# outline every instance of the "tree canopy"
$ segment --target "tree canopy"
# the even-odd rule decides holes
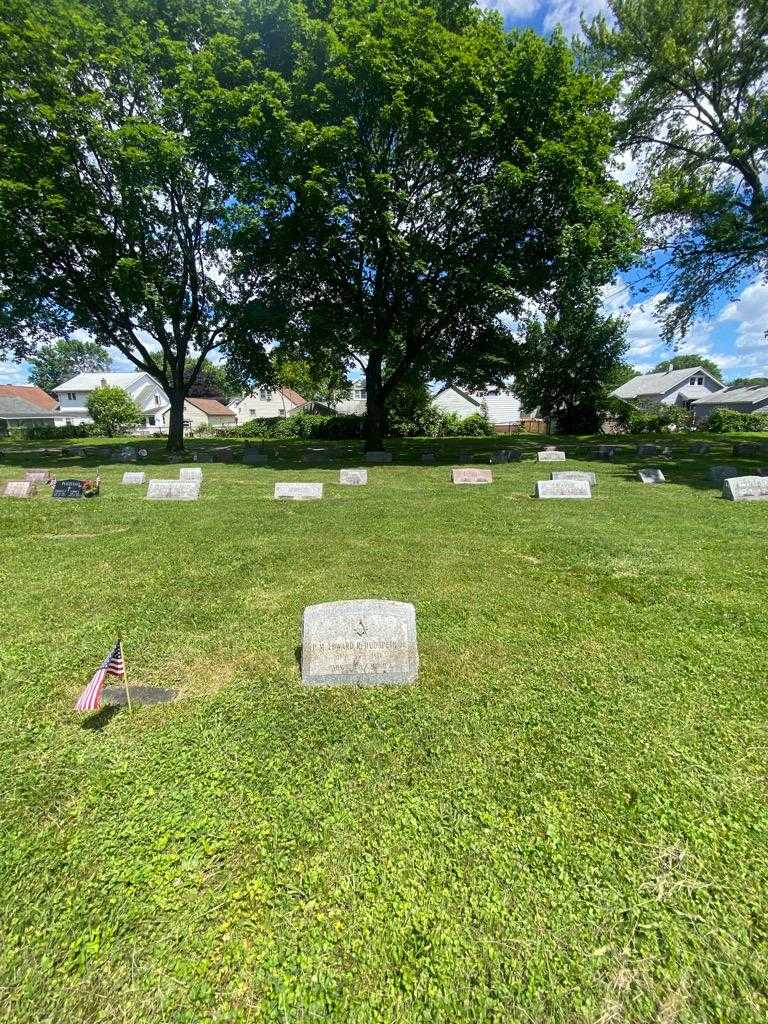
[[[500,20],[466,3],[443,10],[406,0],[375,0],[370,4],[333,5],[312,27],[304,58],[245,140],[238,196],[241,227],[234,237],[240,270],[247,280],[261,324],[259,333],[307,359],[345,366],[359,364],[366,376],[369,446],[381,446],[388,401],[410,372],[475,384],[502,383],[514,367],[518,343],[503,314],[519,314],[526,299],[546,292],[568,264],[579,258],[600,263],[605,281],[630,259],[634,237],[624,209],[623,193],[606,168],[613,144],[612,88],[579,64],[561,34],[546,41],[532,32],[504,34]],[[265,203],[264,178],[271,186]]]
[[[653,369],[654,373],[686,368],[701,367],[721,382],[724,378],[722,369],[712,360],[696,353],[676,355],[668,359],[660,361]]]
[[[0,214],[0,349],[22,358],[52,334],[86,330],[100,343],[113,345],[138,368],[155,376],[171,401],[169,444],[183,446],[183,401],[190,379],[184,372],[191,356],[199,367],[214,348],[243,327],[237,288],[228,272],[227,251],[222,239],[230,199],[228,130],[234,116],[230,106],[241,77],[254,71],[237,47],[247,33],[241,4],[216,0],[55,0],[30,6],[25,0],[6,0],[0,21]],[[250,366],[258,363],[258,342],[251,341]]]
[[[42,345],[29,357],[30,369],[29,380],[48,393],[78,373],[109,371],[113,362],[105,347],[95,342],[73,338],[60,338],[54,342]]]
[[[621,139],[639,164],[638,191],[656,274],[665,281],[665,294],[659,305],[665,338],[684,335],[695,316],[709,312],[723,291],[730,295],[753,273],[765,275],[768,265],[768,205],[766,193],[766,161],[768,154],[768,6],[764,0],[608,0],[613,22],[600,18],[588,29],[592,57],[621,83]]]
[[[95,389],[89,396],[87,404],[88,411],[99,432],[109,437],[119,436],[142,422],[144,417],[136,402],[120,387],[103,386]]]

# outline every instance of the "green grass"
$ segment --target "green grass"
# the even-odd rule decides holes
[[[143,488],[121,488],[123,465],[105,465],[101,498],[80,502],[0,500],[0,679],[4,780],[0,796],[0,1017],[18,1024],[33,1022],[479,1022],[645,1024],[764,1022],[768,1016],[768,810],[766,792],[768,505],[725,502],[707,480],[707,466],[725,461],[752,469],[760,460],[726,458],[677,455],[665,468],[670,485],[650,488],[632,479],[639,462],[577,463],[599,473],[592,502],[536,502],[531,489],[556,465],[496,465],[491,487],[452,487],[446,471],[455,450],[509,443],[504,439],[445,444],[444,465],[415,465],[412,454],[430,443],[402,443],[395,465],[370,467],[368,488],[340,488],[335,468],[304,467],[287,444],[280,469],[205,464],[202,498],[197,504],[147,503]],[[377,596],[416,603],[422,673],[417,686],[391,689],[303,690],[296,655],[302,609],[311,602]],[[177,687],[182,695],[173,705],[78,717],[71,705],[120,630],[132,681]],[[275,479],[323,480],[327,498],[315,503],[276,503],[271,497]],[[51,459],[18,453],[0,460],[0,482]],[[93,463],[51,460],[62,477],[92,471]]]

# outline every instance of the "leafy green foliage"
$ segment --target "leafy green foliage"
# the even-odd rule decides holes
[[[652,222],[647,247],[658,249],[665,289],[660,308],[667,339],[684,334],[695,316],[709,311],[723,291],[733,296],[744,279],[768,270],[768,201],[765,175],[768,146],[766,107],[768,100],[768,8],[763,0],[610,0],[611,24],[601,17],[590,28],[591,56],[623,83],[621,139],[640,165],[636,192],[643,215]]]
[[[134,400],[121,388],[105,386],[95,389],[88,397],[87,408],[98,432],[110,437],[118,436],[130,432],[131,428],[143,423],[144,417]]]
[[[728,382],[728,387],[761,386],[768,385],[768,377],[757,376],[755,377],[738,377],[733,379]]]
[[[113,362],[107,349],[98,343],[71,338],[60,338],[54,342],[42,345],[28,358],[30,365],[29,380],[47,392],[52,392],[54,388],[82,372],[110,371]]]
[[[251,438],[269,438],[286,439],[291,438],[314,439],[357,439],[363,437],[365,421],[364,417],[352,415],[322,416],[299,412],[287,417],[256,418],[236,427],[221,428],[218,433],[224,436]]]
[[[616,419],[628,433],[635,434],[659,433],[689,429],[693,422],[693,413],[682,406],[662,404],[641,409],[637,409],[625,403],[621,403]]]
[[[739,432],[755,432],[768,430],[768,413],[753,413],[741,412],[725,408],[714,410],[705,422],[705,429],[714,433]]]
[[[392,441],[396,464],[370,470],[368,488],[340,488],[337,468],[303,467],[300,454],[279,469],[205,464],[201,499],[192,506],[148,503],[143,490],[120,487],[124,466],[102,466],[102,496],[87,502],[29,501],[0,503],[2,742],[7,770],[0,791],[0,1002],[9,1023],[300,1024],[576,1022],[763,1024],[768,1016],[768,950],[763,928],[768,890],[768,811],[765,786],[765,506],[724,502],[708,480],[709,465],[733,458],[725,442],[709,457],[671,459],[666,487],[641,487],[633,458],[573,464],[599,474],[592,502],[537,502],[530,496],[542,467],[533,461],[494,467],[494,484],[484,488],[451,487],[448,468],[460,449],[510,446],[503,438],[441,443],[443,465],[405,465],[434,442]],[[306,691],[295,658],[302,610],[309,603],[363,596],[411,599],[417,608],[422,677],[413,688]],[[131,683],[179,688],[175,704],[76,717],[71,705],[120,631]],[[287,476],[324,481],[327,499],[301,505],[271,501],[274,482]],[[33,454],[0,461],[2,481],[49,460]],[[49,461],[57,475],[94,476],[98,461]],[[167,476],[160,443],[149,442],[148,474]],[[544,438],[521,436],[513,444],[533,451]]]
[[[581,285],[557,292],[545,308],[544,320],[530,319],[527,324],[515,381],[515,390],[525,409],[537,409],[543,418],[556,421],[563,431],[571,433],[592,433],[598,429],[605,412],[612,383],[627,347],[625,319],[601,313],[597,288]]]
[[[325,366],[320,360],[312,361],[306,359],[286,358],[285,353],[278,351],[277,356],[276,375],[281,386],[291,388],[307,401],[318,400],[333,406],[338,402],[350,398],[352,388],[344,366]]]
[[[690,354],[682,354],[674,356],[669,359],[663,360],[656,365],[651,372],[655,373],[687,368],[701,367],[719,381],[723,382],[723,373],[720,367],[712,360],[707,357],[694,353]]]
[[[322,20],[307,27],[306,57],[244,144],[248,154],[238,191],[242,227],[234,241],[261,320],[261,337],[335,365],[359,364],[366,374],[369,445],[378,446],[386,432],[386,412],[400,385],[413,373],[454,383],[501,383],[515,367],[516,340],[499,315],[519,312],[523,299],[538,295],[578,259],[593,262],[606,282],[634,251],[634,233],[625,214],[623,190],[606,171],[613,142],[612,89],[579,63],[560,33],[546,41],[532,32],[504,34],[499,19],[465,4],[433,7],[404,0],[377,0],[370,4],[331,4]]]

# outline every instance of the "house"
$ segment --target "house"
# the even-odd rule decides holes
[[[154,433],[162,428],[161,412],[169,405],[168,397],[160,385],[146,372],[126,373],[122,372],[80,373],[54,389],[59,405],[57,425],[92,423],[87,407],[88,400],[93,391],[104,386],[122,388],[136,402],[144,417],[144,424],[137,429],[136,433]]]
[[[184,403],[183,417],[184,423],[184,432],[188,433],[219,429],[226,426],[234,427],[237,423],[237,417],[233,410],[216,399],[209,398],[187,397]],[[161,411],[158,429],[168,430],[170,423],[170,405],[166,405]]]
[[[716,409],[728,409],[738,412],[752,413],[757,412],[768,413],[768,385],[762,385],[742,386],[738,385],[734,387],[728,387],[693,401],[691,408],[694,415],[694,422],[698,424],[703,423]]]
[[[30,384],[20,385],[2,384],[0,387],[0,397],[16,397],[37,406],[41,409],[49,412],[57,409],[58,405],[57,400],[53,398],[43,390],[35,385]]]
[[[723,384],[702,367],[694,367],[636,376],[611,392],[611,397],[622,399],[639,409],[660,405],[679,405],[691,409],[692,403],[722,389]]]
[[[365,416],[367,409],[367,394],[366,385],[364,380],[357,380],[352,383],[352,388],[350,398],[340,401],[335,404],[335,411],[341,415],[356,415]]]
[[[536,419],[536,416],[526,416],[518,398],[509,390],[481,392],[472,392],[455,387],[447,386],[433,393],[433,402],[441,411],[454,413],[463,418],[475,414],[486,415],[500,433],[506,427],[522,424],[524,420]]]
[[[7,434],[10,430],[23,428],[38,427],[54,427],[56,423],[55,409],[44,409],[40,405],[7,391],[11,386],[0,386],[0,434]],[[22,391],[27,389],[19,388],[14,390]]]
[[[273,418],[286,417],[305,404],[304,398],[292,389],[288,388],[271,389],[267,388],[261,388],[246,396],[233,399],[228,403],[229,410],[236,416],[237,425],[241,425],[255,419],[262,418]]]

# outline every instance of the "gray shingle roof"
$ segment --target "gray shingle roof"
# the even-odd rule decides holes
[[[682,384],[691,377],[704,373],[708,378],[713,379],[702,367],[690,367],[671,371],[641,375],[631,379],[612,392],[613,397],[629,399],[658,395],[663,395]]]
[[[741,404],[748,403],[755,405],[768,402],[768,385],[756,385],[752,386],[739,386],[732,388],[726,388],[720,391],[712,393],[695,401],[695,405],[726,405],[730,403],[737,403]]]

